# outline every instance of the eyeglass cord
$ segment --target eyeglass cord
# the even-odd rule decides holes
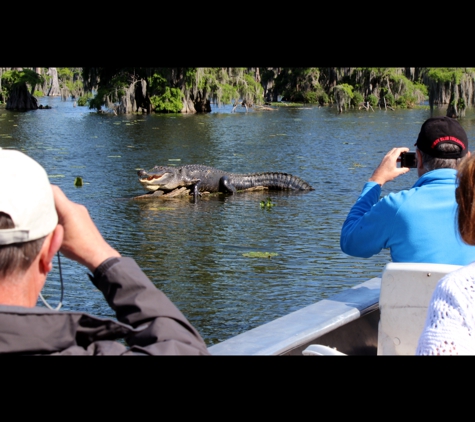
[[[59,272],[61,287],[61,295],[60,300],[56,308],[54,308],[48,304],[46,300],[42,297],[41,291],[39,295],[45,306],[51,310],[55,310],[57,311],[61,308],[63,299],[64,288],[63,287],[62,270],[61,268],[60,255],[58,250],[57,254],[58,262]]]

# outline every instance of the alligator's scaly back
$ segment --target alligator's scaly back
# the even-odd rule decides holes
[[[279,172],[262,172],[264,173],[239,174],[229,173],[229,179],[236,188],[238,190],[244,190],[249,188],[262,186],[274,190],[284,190],[288,189],[293,190],[314,190],[312,186],[301,178],[291,174]]]

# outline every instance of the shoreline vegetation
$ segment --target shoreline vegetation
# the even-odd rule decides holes
[[[42,96],[60,96],[63,101],[72,100],[75,106],[83,106],[101,113],[125,114],[144,113],[206,113],[222,105],[232,105],[235,112],[238,107],[245,107],[247,111],[254,109],[272,110],[277,107],[314,105],[336,107],[339,113],[352,110],[374,111],[378,109],[392,110],[425,107],[447,107],[447,115],[456,118],[464,117],[466,109],[475,105],[475,68],[261,68],[107,68],[78,67],[74,68],[0,68],[0,107],[10,110],[26,111],[39,109],[38,98]]]

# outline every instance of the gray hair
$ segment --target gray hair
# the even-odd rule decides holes
[[[459,158],[439,158],[433,157],[427,154],[420,150],[422,157],[422,162],[424,167],[427,171],[431,171],[437,169],[447,168],[452,169],[456,169],[460,163],[465,157]],[[455,153],[460,151],[460,146],[448,143],[444,143],[439,146],[439,150],[449,153]]]
[[[0,246],[0,278],[2,278],[18,272],[21,273],[25,272],[31,265],[39,253],[46,237],[41,237],[43,238],[31,241]],[[0,212],[0,230],[3,229],[13,228],[14,224],[9,214]]]

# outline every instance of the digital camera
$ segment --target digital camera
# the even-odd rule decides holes
[[[406,153],[401,153],[400,157],[400,161],[401,167],[412,168],[416,168],[417,166],[416,157],[416,153],[414,152],[404,152]]]

